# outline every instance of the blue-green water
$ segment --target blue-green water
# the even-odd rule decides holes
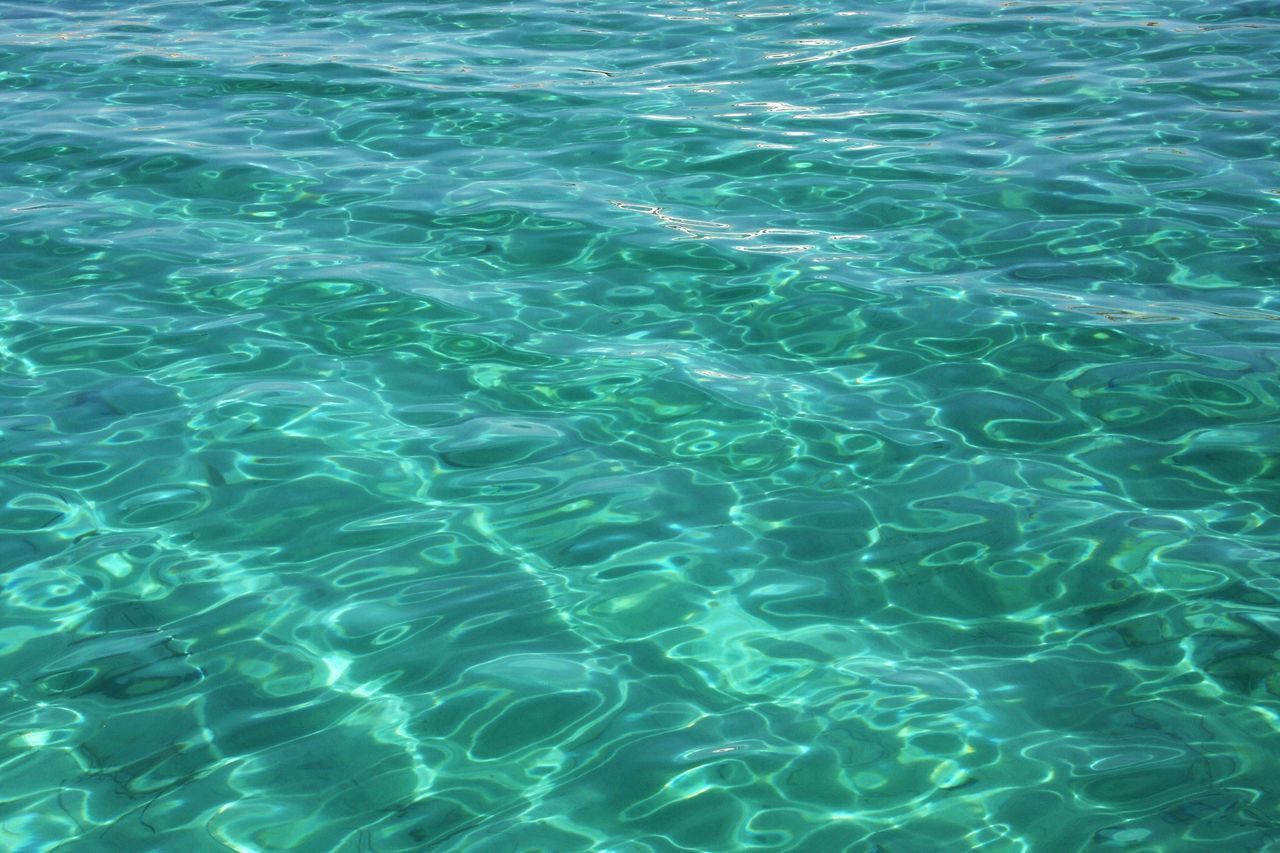
[[[0,4],[0,848],[19,851],[881,851],[1280,850],[1280,68],[1280,6],[1267,2],[749,2],[67,1]]]

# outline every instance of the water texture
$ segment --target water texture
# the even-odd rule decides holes
[[[1280,7],[1271,2],[913,0],[909,2],[447,2],[291,0],[29,0],[0,6],[0,848],[16,851],[881,851],[1280,850],[1280,133]]]

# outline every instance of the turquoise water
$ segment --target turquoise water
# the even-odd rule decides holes
[[[27,0],[0,8],[0,845],[14,851],[880,851],[1280,850],[1280,164],[1280,7],[1268,2],[874,2],[428,2]]]

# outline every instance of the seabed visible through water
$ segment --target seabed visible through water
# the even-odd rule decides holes
[[[644,1],[21,0],[0,7],[0,845],[12,851],[550,851],[875,851],[1280,851],[1280,298],[1280,6],[1268,2]]]

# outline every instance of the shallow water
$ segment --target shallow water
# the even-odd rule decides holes
[[[911,851],[1280,849],[1280,382],[1280,144],[1280,10],[1266,2],[574,3],[568,2],[7,2],[0,14],[0,650],[0,846],[9,850]]]

